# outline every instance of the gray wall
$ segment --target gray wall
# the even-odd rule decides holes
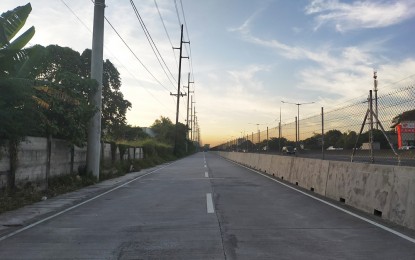
[[[45,183],[47,168],[47,139],[42,137],[27,137],[19,144],[18,151],[18,166],[15,175],[15,182],[17,186],[22,186],[28,182],[37,183],[41,185]],[[50,170],[49,177],[77,173],[79,168],[86,165],[86,147],[82,147],[73,146],[64,140],[52,139],[51,146],[51,151]],[[0,188],[7,187],[7,176],[10,169],[9,155],[6,147],[0,147]],[[111,144],[104,143],[102,149],[102,160],[112,162]],[[142,148],[129,148],[129,154],[133,154],[130,158],[142,159]],[[117,147],[115,156],[115,160],[119,160],[119,151]],[[125,158],[128,159],[128,152]]]

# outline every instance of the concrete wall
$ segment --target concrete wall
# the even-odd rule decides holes
[[[15,175],[15,185],[22,186],[28,182],[37,183],[41,185],[45,183],[48,163],[47,161],[48,148],[47,139],[40,137],[26,137],[26,139],[19,144],[18,151],[18,166]],[[49,177],[77,173],[80,169],[86,165],[86,156],[87,152],[86,147],[71,146],[68,142],[57,139],[52,139],[51,144],[50,157],[50,168]],[[0,147],[0,188],[7,187],[7,177],[10,170],[10,159],[8,154],[7,145]],[[128,148],[127,152],[124,156],[126,160],[130,158],[141,159],[143,153],[142,148]],[[102,147],[103,159],[112,162],[111,144],[104,143]],[[114,158],[118,160],[120,159],[118,146]]]
[[[382,218],[403,226],[413,229],[415,229],[415,168],[411,167],[380,165],[311,159],[288,156],[244,153],[228,152],[217,152],[220,156],[277,177],[308,190],[312,190],[321,195],[337,201],[341,201],[346,204],[370,214],[381,214]]]

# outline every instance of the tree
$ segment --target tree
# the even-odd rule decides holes
[[[303,143],[305,148],[314,150],[321,149],[322,141],[322,135],[317,133],[313,133],[313,136],[310,137],[304,140]]]
[[[15,186],[15,173],[17,166],[17,146],[19,142],[25,135],[28,129],[27,124],[36,119],[31,112],[35,106],[35,101],[31,98],[32,94],[31,82],[19,77],[28,57],[28,51],[23,49],[33,36],[35,32],[34,26],[30,28],[20,36],[11,41],[24,25],[32,9],[30,3],[24,6],[19,6],[12,10],[1,14],[0,19],[0,123],[0,143],[6,139],[8,140],[8,148],[10,160],[10,170],[7,177],[8,181],[8,189],[14,190]]]
[[[20,68],[20,65],[26,61],[27,57],[27,51],[23,49],[33,36],[35,32],[35,27],[31,27],[21,35],[12,41],[14,37],[24,25],[32,9],[30,3],[29,3],[24,6],[20,6],[10,11],[1,14],[0,19],[0,78],[13,77]]]
[[[342,142],[341,141],[342,135],[343,135],[341,131],[337,130],[333,129],[335,130],[330,130],[325,133],[325,138],[324,136],[325,142],[325,147],[323,148],[326,148],[330,146],[338,147],[341,146]]]
[[[103,62],[103,86],[102,112],[101,129],[103,133],[103,139],[112,140],[116,139],[116,133],[121,131],[126,125],[126,114],[132,105],[129,101],[125,99],[120,89],[121,87],[121,81],[119,72],[113,64],[108,59]],[[92,53],[90,49],[86,49],[81,55],[81,74],[85,77],[90,77],[91,57]]]
[[[28,71],[27,77],[33,79],[36,84],[35,88],[36,92],[36,100],[43,104],[39,109],[42,116],[39,124],[42,130],[41,135],[53,136],[64,139],[78,145],[84,145],[87,134],[86,130],[89,120],[95,111],[92,105],[89,104],[88,97],[93,91],[97,85],[96,81],[80,76],[80,70],[81,66],[79,53],[69,48],[64,48],[56,45],[52,45],[45,47],[37,45],[37,55],[29,58],[33,65],[31,70]]]
[[[174,145],[175,131],[175,127],[171,120],[167,117],[165,117],[161,116],[160,119],[156,119],[151,128],[156,134],[156,139],[171,145]]]
[[[137,126],[125,125],[118,128],[117,128],[112,137],[115,141],[121,140],[130,141],[142,140],[150,137],[149,136],[149,135],[142,130],[143,129]]]
[[[175,126],[169,118],[161,116],[160,119],[155,120],[155,121],[151,127],[156,134],[156,139],[169,145],[174,147],[175,141],[175,130],[176,132]],[[177,139],[176,156],[182,156],[186,151],[186,145],[188,150],[188,151],[192,151],[194,145],[186,137],[188,128],[183,124],[178,122],[177,133]]]

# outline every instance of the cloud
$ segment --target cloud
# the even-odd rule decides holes
[[[339,32],[354,30],[364,28],[382,28],[397,24],[414,17],[415,13],[414,9],[415,5],[414,1],[356,1],[352,3],[343,3],[337,0],[313,0],[305,9],[305,13],[309,15],[316,15],[315,19],[317,23],[315,30],[325,24],[332,24]]]
[[[366,95],[365,90],[371,89],[373,84],[372,74],[374,69],[378,70],[380,75],[384,74],[382,83],[387,84],[394,81],[399,80],[411,74],[415,71],[415,60],[411,58],[401,61],[391,61],[374,52],[374,50],[382,50],[385,40],[377,40],[361,43],[358,45],[342,47],[335,47],[328,45],[321,46],[317,49],[311,49],[306,47],[287,44],[275,39],[267,40],[254,36],[249,29],[252,19],[248,19],[239,29],[234,32],[239,32],[245,41],[274,50],[279,55],[289,60],[298,60],[301,67],[298,71],[299,79],[296,87],[301,89],[312,90],[321,96],[320,100],[334,98],[337,100],[344,100],[360,96],[361,94]],[[390,85],[389,88],[394,88],[403,87],[403,84],[398,85]],[[317,12],[320,7],[315,6],[310,11]],[[331,1],[330,4],[339,4],[335,1]],[[246,76],[251,75],[246,71]]]

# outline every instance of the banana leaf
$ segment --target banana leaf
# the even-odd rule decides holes
[[[32,10],[31,4],[29,3],[24,6],[19,6],[12,10],[8,11],[4,13],[0,16],[0,48],[9,44],[11,40],[20,30],[24,25],[29,15]]]

